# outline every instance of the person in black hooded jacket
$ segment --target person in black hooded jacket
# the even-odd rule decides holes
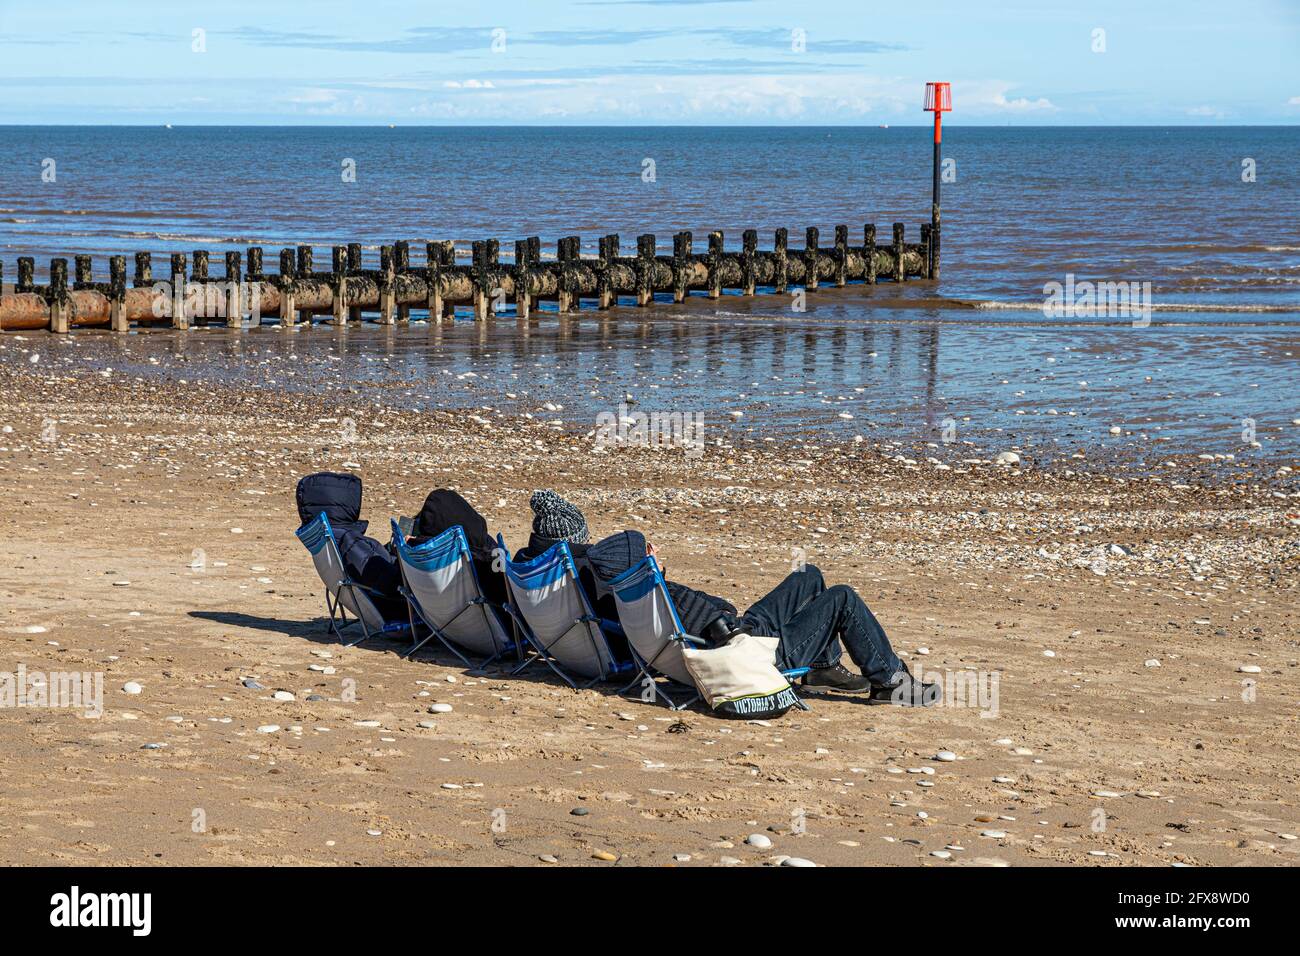
[[[495,542],[488,532],[486,519],[457,492],[447,489],[436,489],[430,492],[416,518],[408,542],[418,544],[436,537],[455,525],[461,526],[465,534],[477,577],[485,600],[499,606],[506,602],[506,585],[503,573],[494,567]]]
[[[332,529],[346,571],[353,580],[377,593],[368,595],[387,621],[398,621],[407,619],[406,604],[399,591],[402,582],[400,570],[392,553],[379,541],[366,536],[368,522],[361,520],[362,484],[360,477],[351,474],[322,472],[306,476],[299,481],[296,490],[296,501],[301,524],[306,525],[325,513]]]

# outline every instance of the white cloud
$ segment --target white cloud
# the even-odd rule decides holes
[[[1008,100],[1004,94],[1000,93],[992,99],[992,105],[996,108],[1009,111],[1020,112],[1051,110],[1055,110],[1058,108],[1046,98],[1041,97],[1033,100],[1023,97]]]
[[[1290,98],[1287,105],[1292,106],[1300,106],[1300,96],[1296,96]]]
[[[1187,115],[1199,118],[1206,118],[1221,119],[1225,118],[1225,114],[1223,110],[1210,106],[1199,106],[1186,110]]]

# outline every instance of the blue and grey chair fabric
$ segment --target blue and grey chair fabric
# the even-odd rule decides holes
[[[402,591],[410,609],[413,633],[418,619],[430,632],[421,639],[416,639],[405,656],[410,656],[435,637],[468,667],[469,662],[462,651],[483,659],[480,667],[516,650],[516,643],[508,633],[499,614],[503,610],[485,599],[462,526],[452,526],[436,537],[415,545],[408,544],[398,523],[393,521],[393,534],[404,584]]]
[[[382,596],[366,586],[351,579],[347,572],[327,515],[322,511],[315,519],[305,524],[295,534],[311,555],[318,574],[325,586],[330,629],[341,643],[351,646],[380,635],[398,636],[409,629],[409,622],[385,620],[372,598]],[[354,625],[360,625],[361,636],[349,641],[343,636],[343,629]],[[350,613],[353,621],[347,620]]]
[[[614,594],[620,622],[638,670],[637,678],[621,691],[625,693],[640,685],[642,699],[648,702],[661,698],[671,710],[682,710],[700,698],[682,652],[685,647],[706,647],[706,641],[685,632],[660,568],[652,554],[608,582],[607,586]],[[677,701],[660,685],[659,676],[686,688],[690,695]],[[789,680],[808,672],[808,667],[781,671]],[[808,709],[800,700],[798,707]]]
[[[601,621],[594,612],[581,586],[571,552],[566,542],[559,542],[537,557],[521,562],[509,561],[503,537],[498,535],[499,554],[506,576],[510,598],[509,610],[517,619],[521,632],[537,655],[522,662],[515,672],[522,670],[535,660],[541,660],[573,687],[578,687],[577,679],[585,679],[588,686],[628,668],[631,663],[616,661],[601,627],[617,628],[616,624]]]

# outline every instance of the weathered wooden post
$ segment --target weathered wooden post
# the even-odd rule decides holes
[[[134,268],[133,287],[138,288],[148,287],[152,285],[151,259],[151,252],[137,252],[134,256]],[[20,265],[23,260],[19,259]]]
[[[932,233],[932,226],[928,223],[922,223],[920,227],[923,262],[922,267],[922,274],[926,277],[930,276],[932,269],[932,247],[931,243]]]
[[[259,282],[265,279],[263,264],[263,248],[254,246],[248,250],[246,279]]]
[[[296,249],[296,257],[295,284],[301,280],[312,280],[314,271],[314,261],[313,247],[306,245],[298,245]],[[295,316],[297,321],[303,322],[310,328],[312,319],[311,312],[303,310]]]
[[[473,317],[476,322],[485,321],[488,314],[488,307],[486,289],[486,250],[484,241],[479,240],[471,242],[471,273],[473,286],[472,301]]]
[[[896,282],[906,282],[906,273],[904,260],[905,250],[904,240],[905,224],[897,221],[893,226],[894,277]]]
[[[672,271],[673,275],[673,301],[679,303],[685,300],[689,293],[688,284],[689,280],[688,271],[692,255],[693,237],[691,231],[683,231],[674,235]]]
[[[410,269],[409,242],[404,240],[394,241],[394,270],[398,276],[408,273]],[[409,322],[410,312],[409,306],[398,304],[397,309],[397,319],[401,322]]]
[[[556,258],[557,262],[557,308],[560,315],[572,311],[575,305],[570,285],[572,279],[569,264],[575,237],[561,237],[557,242]]]
[[[835,250],[836,260],[835,283],[836,287],[845,287],[847,280],[848,241],[848,226],[842,224],[835,227]]]
[[[941,114],[952,109],[950,84],[946,82],[931,82],[926,84],[925,99],[923,109],[934,113],[932,206],[932,215],[929,244],[930,250],[927,277],[933,279],[940,278],[940,193],[941,171]]]
[[[656,238],[653,233],[638,235],[637,246],[636,283],[636,297],[638,306],[647,306],[653,302],[653,286],[655,267],[656,245]]]
[[[244,311],[244,292],[241,274],[242,264],[242,254],[237,251],[227,251],[224,256],[226,290],[225,315],[227,328],[241,329]]]
[[[362,249],[360,243],[348,243],[347,248],[347,275],[356,275],[362,270]],[[349,305],[348,321],[360,323],[362,316],[361,306]]]
[[[804,255],[806,272],[804,285],[806,290],[810,291],[817,290],[819,283],[819,227],[807,227]]]
[[[602,311],[610,308],[612,296],[612,286],[609,272],[614,256],[610,251],[609,235],[598,237],[598,248],[597,259],[591,264],[596,276],[597,308]]]
[[[190,281],[196,288],[186,287],[186,300],[191,302],[191,292],[195,293],[193,301],[197,303],[197,309],[192,304],[189,318],[192,324],[203,324],[195,321],[209,317],[209,306],[207,294],[207,289],[209,262],[209,252],[205,250],[192,250],[193,266]]]
[[[394,259],[392,245],[380,245],[380,266],[378,275],[379,311],[379,323],[385,325],[393,325],[395,321],[394,278]]]
[[[70,328],[71,303],[68,292],[67,258],[56,258],[51,260],[50,271],[50,278],[47,296],[49,311],[49,331],[56,333],[67,333]]]
[[[73,290],[86,289],[92,287],[92,256],[84,254],[77,254],[74,260],[74,269],[75,267]]]
[[[170,257],[170,272],[172,315],[172,329],[187,330],[190,326],[190,317],[187,310],[186,287],[187,256],[182,253],[172,253]]]
[[[128,332],[130,324],[125,312],[124,303],[126,291],[126,256],[116,255],[109,258],[109,281],[108,296],[110,304],[110,327],[113,332]]]
[[[778,294],[784,294],[788,288],[788,230],[783,227],[775,230],[774,243],[774,264],[775,268],[774,291]]]
[[[331,293],[331,312],[332,320],[336,327],[345,327],[347,323],[347,248],[343,245],[334,245],[331,249],[331,272],[329,278]]]
[[[17,272],[15,288],[15,293],[29,293],[34,291],[34,257],[20,256],[17,260]]]
[[[756,281],[757,231],[752,229],[743,231],[742,240],[741,269],[742,273],[742,291],[745,296],[755,295]]]
[[[296,325],[295,291],[295,250],[291,248],[283,248],[280,254],[278,283],[280,295],[280,325],[282,330],[292,329]]]
[[[877,281],[876,258],[876,225],[867,223],[864,227],[864,255],[866,259],[866,268],[865,281],[873,286]]]
[[[484,279],[487,317],[495,317],[498,296],[504,294],[501,286],[500,257],[500,243],[498,239],[493,238],[485,241],[484,252],[485,272]]]
[[[529,246],[527,238],[514,241],[514,259],[513,280],[514,284],[516,317],[522,319],[528,319],[530,315],[529,277],[530,275]]]
[[[445,318],[454,317],[454,306],[450,303],[443,303],[443,268],[454,263],[454,244],[448,240],[426,243],[427,289],[427,297],[426,301],[430,322],[440,322]]]
[[[708,244],[707,267],[708,276],[707,285],[707,296],[711,299],[718,299],[721,295],[722,288],[721,265],[724,243],[724,237],[722,231],[713,231],[708,234]]]

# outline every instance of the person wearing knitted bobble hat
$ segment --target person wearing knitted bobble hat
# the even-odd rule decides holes
[[[535,491],[529,499],[534,516],[528,544],[516,553],[514,560],[518,562],[538,557],[561,541],[566,542],[573,559],[579,582],[596,616],[609,621],[617,621],[617,606],[612,594],[598,589],[596,577],[587,557],[587,552],[591,546],[589,529],[585,517],[580,509],[554,491],[548,489]],[[625,660],[629,658],[623,638],[607,634],[611,650],[618,659]]]

